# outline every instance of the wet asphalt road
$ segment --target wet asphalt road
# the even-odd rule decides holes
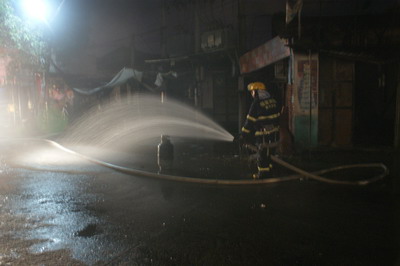
[[[245,186],[221,186],[180,183],[126,175],[88,163],[67,160],[67,165],[19,162],[15,164],[15,154],[28,154],[42,146],[2,143],[0,186],[1,223],[0,264],[21,265],[243,265],[399,265],[399,215],[398,194],[393,192],[391,183],[384,182],[367,187],[334,186],[309,180],[301,180],[269,185]],[[34,167],[24,168],[20,165]],[[63,171],[56,172],[48,169]]]

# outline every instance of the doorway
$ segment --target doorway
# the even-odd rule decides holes
[[[354,144],[362,146],[381,145],[385,146],[392,145],[394,134],[394,101],[395,97],[390,96],[391,86],[390,82],[392,74],[380,65],[369,63],[357,63],[355,70],[355,98],[354,121]]]

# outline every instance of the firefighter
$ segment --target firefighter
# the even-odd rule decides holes
[[[257,149],[257,161],[258,173],[253,175],[253,178],[268,178],[272,176],[272,172],[273,164],[270,156],[274,152],[279,140],[279,126],[280,110],[277,101],[271,95],[263,82],[254,82],[249,84],[248,85],[248,89],[253,97],[253,101],[250,108],[240,136],[241,140],[246,147],[253,141]]]

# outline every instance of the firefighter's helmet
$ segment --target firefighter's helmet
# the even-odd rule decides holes
[[[255,82],[248,84],[248,86],[247,87],[249,91],[260,90],[266,90],[266,85],[265,87],[264,83],[260,82]]]

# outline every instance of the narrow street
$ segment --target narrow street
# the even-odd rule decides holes
[[[400,266],[400,0],[95,0],[0,0],[0,265],[96,265],[259,266],[326,266]]]
[[[25,145],[1,142],[0,209],[1,222],[0,265],[399,265],[399,207],[390,182],[386,181],[364,187],[336,186],[309,180],[299,180],[268,185],[224,186],[189,184],[126,175],[89,163],[64,157],[67,165],[54,164],[36,166],[28,169],[12,164],[18,149],[18,154],[33,154],[34,150],[42,148],[41,142]]]

